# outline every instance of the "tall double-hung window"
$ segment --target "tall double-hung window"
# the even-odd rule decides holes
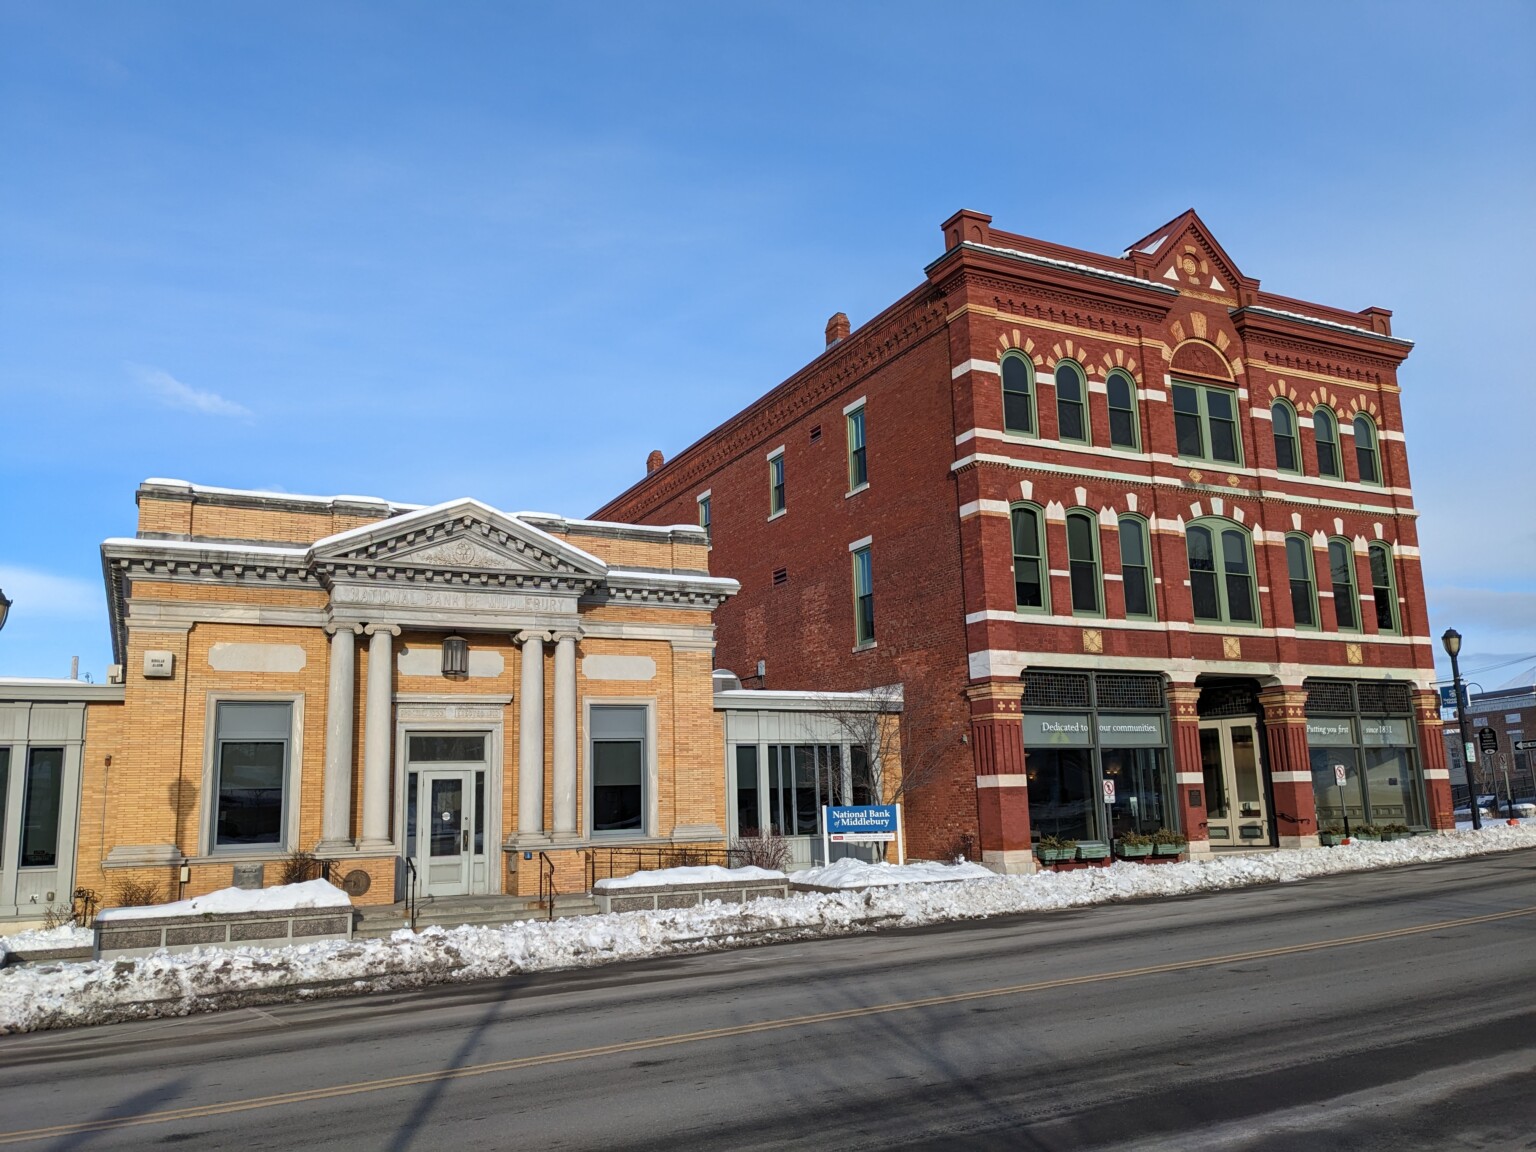
[[[1126,617],[1150,617],[1155,615],[1149,547],[1146,523],[1138,517],[1128,516],[1120,519],[1118,523]]]
[[[1379,464],[1376,427],[1373,421],[1362,413],[1355,418],[1353,425],[1357,466],[1360,482],[1367,484],[1378,485],[1382,482]]]
[[[1067,514],[1066,527],[1072,607],[1073,614],[1099,614],[1102,608],[1097,516],[1087,512],[1077,511]]]
[[[786,507],[785,466],[783,450],[781,449],[769,458],[770,508],[770,517],[783,513]]]
[[[1081,369],[1072,361],[1059,361],[1054,373],[1058,421],[1058,439],[1086,443],[1090,441],[1085,380]]]
[[[1336,538],[1329,541],[1328,550],[1333,596],[1338,627],[1342,630],[1355,631],[1360,630],[1360,618],[1354,567],[1353,550],[1349,541]]]
[[[646,750],[648,715],[646,706],[593,704],[588,715],[591,774],[591,827],[594,834],[644,834],[646,807]]]
[[[849,492],[855,492],[868,484],[866,440],[865,409],[861,405],[848,413],[846,418],[849,478]]]
[[[1301,629],[1316,629],[1319,625],[1319,619],[1314,571],[1312,542],[1309,537],[1302,535],[1289,535],[1285,542],[1291,601],[1295,626]]]
[[[873,599],[871,550],[867,543],[852,550],[853,584],[855,619],[855,645],[867,645],[875,642],[875,625]]]
[[[1001,369],[1005,432],[1034,435],[1036,431],[1032,364],[1020,353],[1011,351],[1002,358]]]
[[[1019,505],[1011,509],[1012,540],[1016,606],[1019,610],[1042,611],[1048,608],[1048,582],[1042,518],[1038,507]]]
[[[1385,544],[1377,543],[1369,547],[1369,562],[1378,631],[1390,633],[1398,631],[1397,602],[1391,552]]]
[[[222,701],[215,705],[212,845],[216,849],[279,848],[284,844],[288,809],[294,798],[289,795],[293,703],[264,701]]]
[[[1125,371],[1117,370],[1110,373],[1106,382],[1106,393],[1111,447],[1135,451],[1139,448],[1139,442],[1134,383]]]
[[[1179,455],[1220,463],[1241,464],[1241,454],[1237,420],[1237,397],[1235,391],[1224,388],[1175,382],[1171,388]]]
[[[1297,419],[1294,411],[1288,402],[1281,400],[1273,404],[1271,410],[1274,443],[1278,470],[1292,472],[1302,471],[1297,438]]]
[[[1337,421],[1331,409],[1319,406],[1313,413],[1313,431],[1318,460],[1319,474],[1325,478],[1342,479],[1338,441],[1338,430]]]
[[[1193,613],[1196,621],[1253,624],[1258,622],[1251,538],[1246,530],[1226,522],[1190,524],[1186,534]]]

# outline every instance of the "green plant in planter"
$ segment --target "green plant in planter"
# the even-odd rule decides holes
[[[1154,844],[1154,851],[1156,855],[1164,855],[1169,856],[1178,855],[1187,843],[1187,837],[1177,831],[1164,828],[1160,828],[1151,834]]]
[[[1342,824],[1332,823],[1319,829],[1320,843],[1325,846],[1335,846],[1341,843],[1345,838],[1345,834]]]
[[[1385,841],[1410,838],[1413,834],[1407,825],[1399,823],[1390,823],[1380,826],[1381,839]]]
[[[1378,841],[1382,838],[1382,828],[1372,824],[1364,824],[1356,827],[1353,831],[1353,837],[1361,840]]]
[[[1069,861],[1075,859],[1078,841],[1043,835],[1036,845],[1037,854],[1043,862],[1051,863]]]
[[[1116,841],[1115,847],[1119,855],[1126,858],[1138,858],[1150,855],[1154,851],[1155,843],[1153,835],[1142,833],[1132,832],[1121,836]]]

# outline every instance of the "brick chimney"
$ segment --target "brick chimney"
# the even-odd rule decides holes
[[[851,326],[848,316],[842,312],[837,312],[827,322],[825,330],[826,346],[829,347],[848,337],[851,331]]]
[[[647,475],[653,473],[661,468],[665,462],[664,454],[659,450],[652,450],[647,457],[646,467]]]

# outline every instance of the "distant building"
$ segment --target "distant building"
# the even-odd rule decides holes
[[[1503,799],[1511,788],[1516,799],[1536,799],[1536,725],[1536,684],[1469,694],[1466,715],[1469,740],[1477,747],[1482,729],[1491,727],[1497,740],[1498,752],[1490,759],[1478,748],[1476,769],[1480,795],[1496,795]],[[1464,803],[1467,796],[1466,766],[1454,713],[1448,711],[1444,734],[1445,752],[1458,803]],[[1517,749],[1516,745],[1528,742],[1530,747]]]
[[[740,580],[742,591],[718,610],[719,661],[751,687],[859,689],[903,683],[912,846],[919,855],[971,848],[999,871],[1027,871],[1040,835],[1099,840],[1169,825],[1187,833],[1193,851],[1316,844],[1319,826],[1342,818],[1443,829],[1452,822],[1397,374],[1410,349],[1380,307],[1355,312],[1271,294],[1241,270],[1192,211],[1110,256],[998,231],[988,215],[964,210],[943,223],[943,247],[914,289],[856,330],[842,313],[828,321],[824,353],[671,460],[652,454],[646,476],[595,514],[604,519],[658,525],[697,522],[711,533],[711,570]]]

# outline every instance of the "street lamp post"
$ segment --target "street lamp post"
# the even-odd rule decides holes
[[[1448,628],[1442,637],[1443,648],[1451,659],[1458,726],[1469,789],[1471,819],[1474,829],[1481,829],[1480,805],[1474,772],[1475,752],[1468,737],[1467,722],[1464,714],[1462,688],[1458,659],[1462,638],[1456,630]]]

